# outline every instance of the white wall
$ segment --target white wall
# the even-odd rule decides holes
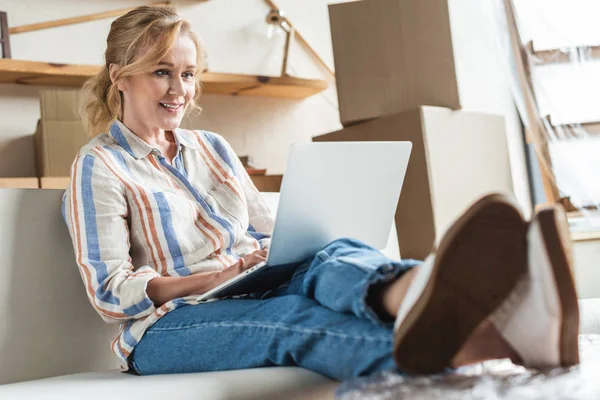
[[[216,131],[224,135],[239,154],[250,154],[258,166],[269,168],[268,173],[283,173],[289,144],[294,141],[308,141],[313,136],[340,129],[335,87],[305,100],[235,97],[216,95],[205,95],[200,102],[205,112],[193,122],[194,127]],[[522,204],[528,204],[529,195],[526,189],[522,150],[519,146],[519,124],[498,54],[490,24],[482,19],[483,13],[479,0],[449,0],[458,75],[461,82],[461,100],[465,109],[496,113],[506,116],[516,192]],[[284,35],[267,38],[267,26],[264,22],[268,8],[263,0],[211,0],[206,3],[180,0],[175,2],[186,17],[190,19],[204,40],[208,55],[208,66],[212,71],[270,75],[278,75],[281,67]],[[32,135],[39,115],[38,87],[0,85],[0,176],[35,176]],[[110,19],[11,36],[13,59],[88,64],[101,64]],[[0,9],[8,12],[9,25],[13,26],[144,4],[134,0],[1,0]],[[276,0],[278,4],[329,65],[333,66],[327,3],[337,3],[341,0]],[[325,78],[325,74],[299,46],[294,45],[290,61],[290,73],[302,77]]]
[[[507,68],[508,62],[504,59],[492,12],[491,0],[448,0],[457,77],[459,82],[459,91],[462,108],[468,110],[495,113],[505,117],[510,162],[515,195],[524,208],[527,215],[530,211],[530,195],[523,143],[521,123],[511,93]]]

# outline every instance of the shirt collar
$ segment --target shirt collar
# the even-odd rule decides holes
[[[128,128],[119,120],[116,120],[109,129],[109,132],[113,139],[126,151],[132,156],[137,159],[144,158],[155,149],[147,143]],[[188,132],[178,128],[174,130],[174,136],[179,150],[181,144],[182,145],[191,149],[197,149],[197,145],[193,141]]]
[[[190,131],[184,129],[178,128],[174,130],[174,135],[176,139],[177,143],[187,147],[191,149],[197,150],[198,149],[198,145],[196,144],[194,140],[193,135]]]

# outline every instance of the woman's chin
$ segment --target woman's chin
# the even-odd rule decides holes
[[[181,116],[176,118],[172,118],[164,119],[163,120],[161,124],[163,130],[172,130],[178,128],[180,125],[182,120]]]

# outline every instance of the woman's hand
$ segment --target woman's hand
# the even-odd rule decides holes
[[[257,250],[240,258],[236,263],[222,271],[214,272],[200,273],[184,277],[157,277],[148,282],[146,291],[148,296],[154,303],[156,307],[176,298],[192,295],[199,295],[205,293],[250,268],[266,260],[267,250]]]
[[[242,257],[240,260],[243,260],[243,264],[246,268],[246,269],[254,266],[262,262],[266,261],[268,250],[264,249],[260,250],[256,250],[253,252]],[[240,263],[240,261],[237,262]]]
[[[268,250],[264,249],[265,250],[257,250],[242,257],[234,264],[221,271],[210,273],[212,275],[212,279],[208,280],[204,279],[199,282],[199,287],[194,292],[194,294],[200,295],[222,284],[247,270],[264,261],[266,261]]]
[[[220,277],[219,281],[223,283],[232,278],[236,276],[250,268],[262,262],[266,261],[267,253],[269,251],[265,250],[257,250],[242,257],[236,263],[229,267],[219,273]]]

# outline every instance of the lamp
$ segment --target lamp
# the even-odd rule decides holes
[[[287,72],[287,68],[290,49],[290,43],[294,36],[295,30],[293,26],[285,19],[283,10],[277,9],[271,9],[266,17],[266,21],[269,25],[270,29],[268,35],[271,36],[273,31],[272,27],[278,26],[282,28],[286,33],[286,37],[284,51],[283,61],[281,71],[281,76],[288,76]]]
[[[329,75],[332,80],[335,80],[335,74],[304,38],[295,28],[289,19],[285,16],[284,11],[277,7],[273,0],[264,0],[269,5],[270,9],[266,17],[266,21],[270,28],[268,35],[271,36],[273,31],[270,27],[279,26],[287,34],[284,49],[284,53],[281,76],[287,76],[287,67],[291,42],[295,37],[313,57],[317,62]]]

